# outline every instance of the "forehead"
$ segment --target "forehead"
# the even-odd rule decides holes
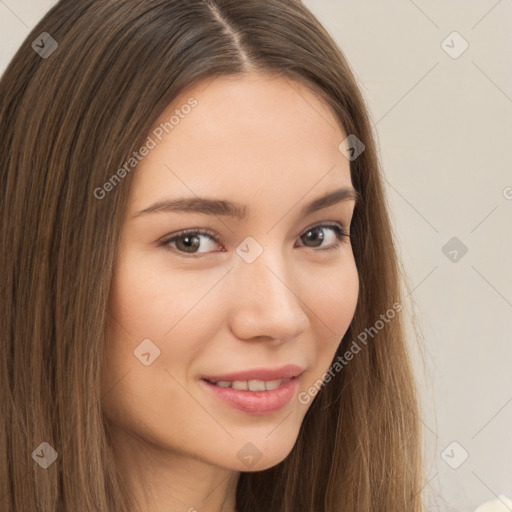
[[[248,205],[255,200],[278,212],[284,204],[290,206],[334,188],[351,186],[349,162],[338,148],[346,134],[329,108],[318,95],[302,84],[287,77],[257,74],[203,80],[185,91],[168,106],[155,123],[149,135],[155,145],[137,166],[132,187],[130,211],[143,209],[149,202],[188,195],[230,198]]]

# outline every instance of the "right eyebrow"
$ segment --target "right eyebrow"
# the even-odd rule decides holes
[[[134,215],[136,217],[145,214],[157,212],[189,212],[200,213],[208,215],[235,217],[242,220],[247,218],[247,206],[225,200],[194,197],[189,197],[172,200],[165,200],[157,202]]]

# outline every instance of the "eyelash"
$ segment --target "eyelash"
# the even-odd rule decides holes
[[[350,239],[351,235],[346,233],[342,226],[338,224],[319,224],[308,227],[299,237],[301,237],[309,231],[318,228],[327,228],[332,230],[336,233],[337,240],[335,243],[325,248],[309,248],[316,252],[326,252],[338,249],[342,243],[347,242],[343,239]],[[204,235],[219,245],[221,242],[220,238],[216,236],[216,234],[210,230],[198,228],[196,229],[189,229],[178,232],[169,237],[167,237],[160,242],[158,246],[169,248],[169,244],[180,238],[187,236]],[[171,248],[182,257],[187,258],[204,258],[213,257],[215,253],[210,252],[206,253],[190,254],[180,251],[175,248]]]

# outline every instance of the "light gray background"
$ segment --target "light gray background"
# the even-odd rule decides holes
[[[512,171],[512,65],[512,0],[449,1],[403,0],[374,1],[304,0],[337,41],[354,69],[368,104],[379,145],[396,235],[408,278],[406,313],[416,312],[423,339],[417,341],[411,328],[411,348],[422,393],[422,417],[425,439],[428,505],[431,511],[472,512],[482,501],[495,500],[500,493],[512,498]],[[2,71],[34,25],[55,2],[48,0],[0,0],[0,67]],[[469,249],[463,256],[459,248],[447,258],[441,249],[454,236]],[[454,467],[459,463],[464,449],[470,456],[455,470],[441,456],[442,452]],[[464,42],[453,31],[457,31],[469,46],[458,58],[452,58]]]

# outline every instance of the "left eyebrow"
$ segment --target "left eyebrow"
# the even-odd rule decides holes
[[[146,214],[158,212],[188,212],[201,213],[207,215],[233,217],[243,220],[247,218],[247,205],[219,199],[192,197],[187,197],[174,200],[166,200],[160,201],[136,213],[134,217]],[[304,206],[301,210],[301,216],[307,216],[317,211],[328,207],[343,201],[356,201],[360,200],[360,195],[355,189],[344,187],[339,189],[335,190],[315,199]]]
[[[320,197],[305,205],[301,210],[301,215],[306,216],[324,208],[326,208],[343,201],[353,201],[355,202],[360,201],[361,197],[359,193],[353,188],[346,188],[344,187],[330,192],[325,195]]]

